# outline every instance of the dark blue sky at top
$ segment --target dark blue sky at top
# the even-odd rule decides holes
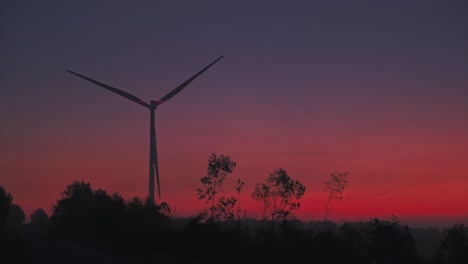
[[[126,1],[10,1],[2,3],[1,20],[1,32],[2,80],[8,84],[10,79],[27,74],[40,79],[40,75],[54,74],[58,69],[71,68],[91,74],[96,71],[104,78],[126,71],[137,79],[125,81],[134,85],[146,84],[148,74],[172,79],[176,82],[193,71],[193,64],[202,65],[224,53],[229,61],[221,78],[235,84],[237,89],[247,89],[284,96],[276,87],[261,84],[264,80],[282,76],[275,81],[290,86],[289,90],[303,89],[304,77],[319,89],[338,79],[355,84],[364,79],[371,84],[352,88],[359,93],[367,93],[376,84],[411,80],[418,86],[429,79],[434,86],[464,80],[467,61],[467,4],[461,1],[139,1],[130,3]],[[417,91],[423,94],[439,93],[426,84]],[[331,94],[348,93],[349,87],[340,87]],[[151,96],[143,90],[140,96]]]

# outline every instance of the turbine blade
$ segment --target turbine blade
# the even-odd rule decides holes
[[[68,72],[84,79],[95,84],[115,93],[120,95],[132,101],[149,108],[151,106],[150,105],[137,97],[131,94],[116,88],[110,86],[99,82],[79,74],[69,70],[65,70]]]
[[[195,79],[199,76],[205,71],[212,66],[217,62],[225,56],[223,55],[204,68],[193,76],[177,87],[163,97],[159,100],[158,99],[159,104],[161,104],[174,96],[178,93]]]

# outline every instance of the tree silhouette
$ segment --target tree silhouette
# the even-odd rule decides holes
[[[41,208],[39,208],[32,213],[30,219],[31,217],[31,223],[34,224],[41,224],[49,220],[49,218],[46,212]]]
[[[77,181],[73,181],[61,194],[62,198],[57,201],[55,205],[53,205],[51,220],[55,225],[60,234],[66,237],[84,238],[95,233],[92,230],[94,225],[91,212],[92,209],[94,196],[90,183],[81,182]]]
[[[31,219],[31,226],[34,233],[37,237],[43,238],[47,237],[51,235],[52,227],[48,216],[46,212],[41,208],[39,208],[32,213],[30,217]]]
[[[329,195],[327,201],[324,219],[324,227],[327,220],[327,218],[329,210],[329,205],[331,200],[335,200],[342,201],[343,196],[342,195],[348,183],[348,178],[349,172],[347,171],[343,172],[335,171],[330,174],[331,178],[328,180],[323,182],[325,192],[328,192]]]
[[[268,211],[271,210],[273,200],[272,198],[272,194],[270,191],[270,186],[266,183],[259,183],[254,186],[254,191],[252,194],[252,198],[261,204],[262,208],[261,213],[261,227],[262,233],[263,233],[265,226],[266,221],[268,217]]]
[[[25,214],[21,207],[17,205],[12,203],[8,212],[8,217],[5,223],[5,228],[6,226],[8,232],[10,229],[17,228],[25,221]]]
[[[410,229],[407,225],[401,225],[400,220],[392,215],[392,221],[383,221],[375,219],[367,224],[370,225],[370,237],[371,246],[369,252],[369,254],[375,263],[418,263],[420,259],[417,253],[416,244]]]
[[[14,204],[12,204],[13,200],[13,196],[5,190],[3,186],[0,185],[0,260],[6,258],[11,257],[12,252],[17,249],[16,242],[19,240],[21,223],[25,220],[24,213],[20,207]]]
[[[211,207],[198,216],[184,219],[185,224],[174,227],[169,205],[165,203],[157,204],[152,199],[135,197],[125,200],[117,193],[110,194],[101,189],[93,190],[90,183],[75,181],[66,187],[54,206],[50,221],[45,211],[40,208],[31,213],[31,225],[22,224],[25,218],[24,213],[20,207],[12,203],[13,197],[0,187],[0,195],[3,208],[2,216],[7,215],[4,220],[8,233],[7,240],[0,240],[0,263],[4,263],[2,254],[20,263],[27,263],[35,261],[30,245],[44,241],[44,245],[61,245],[50,250],[41,250],[42,262],[57,253],[57,249],[72,250],[84,255],[88,249],[104,251],[117,256],[127,256],[153,263],[165,262],[172,263],[218,263],[220,259],[215,256],[230,256],[227,262],[234,263],[243,261],[277,263],[301,262],[312,255],[317,259],[326,259],[328,263],[425,263],[419,254],[416,242],[411,229],[395,217],[390,221],[375,219],[366,222],[337,224],[320,231],[321,221],[305,223],[293,217],[292,211],[298,208],[306,189],[300,182],[292,179],[283,168],[278,168],[260,183],[256,184],[252,197],[264,206],[264,216],[261,220],[245,218],[246,213],[239,204],[245,184],[239,178],[235,187],[236,197],[225,197],[220,195],[222,185],[227,175],[233,171],[235,164],[228,157],[212,155],[209,163],[208,176],[201,182],[212,183],[199,193],[210,202]],[[467,263],[468,241],[466,228],[462,225],[456,225],[452,228],[445,230],[436,254],[431,263]],[[341,199],[344,188],[334,188],[330,183],[331,199]],[[50,225],[53,236],[44,236],[38,231],[51,222],[55,225]],[[265,220],[272,221],[264,232]],[[215,258],[207,258],[207,253],[212,253]],[[178,261],[180,256],[191,261]],[[23,243],[25,239],[32,239],[30,243]],[[21,261],[23,256],[30,261]],[[218,221],[222,219],[234,221]]]
[[[222,154],[218,156],[213,152],[208,161],[207,175],[201,178],[200,180],[204,188],[197,188],[197,195],[199,200],[205,199],[207,203],[211,202],[210,212],[211,211],[210,219],[214,221],[216,216],[216,211],[222,214],[224,214],[229,208],[235,204],[234,198],[223,198],[216,202],[216,193],[217,194],[222,191],[222,187],[227,175],[233,172],[233,171],[236,166],[235,162],[231,161],[230,157]],[[215,207],[215,202],[217,205]]]
[[[79,240],[95,240],[99,238],[106,237],[112,238],[117,235],[115,231],[125,211],[125,206],[123,198],[117,192],[109,196],[104,190],[100,189],[93,191],[89,183],[74,181],[62,192],[62,198],[57,201],[53,208],[53,213],[50,219],[55,225],[60,235]]]
[[[240,227],[241,222],[247,217],[247,211],[241,209],[241,202],[242,196],[241,196],[245,183],[240,179],[238,179],[237,184],[235,187],[235,189],[238,195],[238,200],[236,214],[236,225],[238,230]]]
[[[117,193],[109,194],[104,190],[100,189],[96,190],[92,189],[89,183],[74,181],[72,184],[68,185],[62,194],[62,198],[57,201],[53,208],[53,213],[50,220],[55,224],[58,236],[77,241],[89,243],[99,246],[110,247],[117,245],[136,250],[148,250],[156,244],[163,240],[154,240],[165,230],[169,230],[169,218],[163,212],[170,212],[168,205],[164,203],[158,204],[148,197],[144,200],[136,197],[126,201]]]
[[[234,219],[235,215],[235,211],[234,209],[236,202],[237,204],[237,199],[234,197],[227,197],[223,196],[218,199],[214,210],[215,214],[212,220],[230,220]]]
[[[267,212],[269,213],[272,221],[287,220],[291,213],[291,211],[300,207],[299,199],[305,194],[305,187],[298,181],[291,178],[283,168],[278,168],[266,178],[264,183],[256,184],[252,197],[254,200],[259,201],[263,206],[262,219],[263,223],[266,220]]]
[[[154,249],[155,244],[159,245],[164,243],[164,239],[161,238],[161,233],[169,229],[169,217],[162,213],[170,210],[166,204],[157,204],[147,196],[144,200],[137,197],[134,197],[126,202],[123,216],[118,218],[120,220],[120,224],[116,227],[113,228],[121,233],[119,238],[122,244],[127,248],[139,251],[149,251]]]
[[[0,238],[2,235],[2,233],[4,225],[8,217],[8,213],[10,209],[13,200],[13,196],[5,190],[3,186],[0,185]]]
[[[437,248],[434,260],[435,263],[468,263],[468,235],[466,227],[462,224],[456,224],[449,229],[444,230],[443,238],[441,239]]]
[[[4,224],[3,230],[0,236],[0,263],[10,263],[9,260],[11,260],[11,263],[23,263],[24,259],[22,253],[24,249],[23,242],[23,233],[22,231],[23,223],[25,220],[25,216],[24,212],[21,207],[12,203],[7,213],[8,215]]]

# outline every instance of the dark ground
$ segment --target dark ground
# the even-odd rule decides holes
[[[30,263],[65,264],[102,264],[106,263],[119,264],[147,264],[151,263],[170,264],[196,264],[198,262],[165,255],[162,253],[155,253],[150,256],[140,256],[125,252],[112,252],[103,248],[101,249],[87,245],[72,241],[49,239],[41,239],[34,235],[28,227],[24,225],[21,239],[13,242],[5,250],[0,260],[0,264],[26,264]]]

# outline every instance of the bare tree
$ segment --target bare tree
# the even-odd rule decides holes
[[[262,218],[262,227],[269,213],[272,221],[287,220],[292,211],[300,207],[299,199],[305,194],[305,188],[298,180],[294,181],[283,168],[278,168],[266,178],[265,182],[257,184],[252,194],[252,198],[262,203],[263,207]]]
[[[329,195],[327,201],[325,214],[324,221],[324,226],[327,219],[328,214],[329,210],[329,205],[331,200],[337,200],[341,202],[343,197],[343,193],[347,186],[348,182],[348,178],[349,172],[347,171],[343,172],[335,171],[330,174],[330,179],[323,182],[324,187],[324,191],[328,193]]]
[[[238,195],[238,201],[236,213],[236,220],[238,224],[239,225],[241,221],[245,219],[247,214],[248,213],[244,210],[241,210],[241,194],[245,184],[246,183],[240,180],[242,179],[238,179],[237,182],[237,186],[236,184],[235,189]]]
[[[197,188],[197,195],[199,200],[205,199],[207,203],[211,202],[211,206],[210,208],[211,214],[210,218],[214,219],[217,208],[219,209],[219,205],[225,204],[230,206],[234,201],[230,198],[221,200],[219,204],[216,201],[216,194],[222,191],[222,187],[227,175],[233,172],[234,168],[236,167],[236,163],[232,161],[229,156],[222,155],[218,156],[213,152],[208,161],[207,175],[201,178],[200,180],[204,188]],[[218,206],[215,206],[216,203]]]
[[[268,211],[271,210],[272,204],[272,197],[271,199],[272,194],[270,192],[270,187],[268,184],[264,183],[255,184],[254,191],[252,194],[252,198],[260,203],[262,207],[261,226],[262,232],[264,229],[265,223],[267,219]]]
[[[235,215],[234,209],[236,202],[237,204],[237,199],[234,197],[227,197],[223,196],[218,199],[214,211],[214,215],[212,216],[212,220],[230,220],[234,219]]]

